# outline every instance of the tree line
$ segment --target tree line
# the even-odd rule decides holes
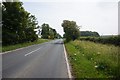
[[[117,36],[113,36],[101,37],[80,37],[79,40],[91,41],[97,43],[108,44],[112,44],[116,46],[120,46],[120,35],[115,35]]]
[[[44,24],[46,23],[42,24],[41,28],[42,26],[41,37],[45,39],[50,39],[61,38],[61,36],[58,32],[57,34],[57,31],[49,26],[49,24]]]
[[[51,28],[49,25],[50,24],[44,24],[41,26],[38,25],[38,22],[36,17],[30,13],[25,10],[23,6],[23,3],[21,2],[3,2],[2,5],[2,42],[3,46],[6,45],[11,45],[20,43],[29,42],[37,41],[38,39],[38,34],[35,33],[38,31],[35,31],[36,29],[41,32],[42,38],[47,39],[61,38],[60,34],[58,34],[56,30]],[[42,31],[39,30],[40,27],[42,27]]]
[[[31,42],[36,41],[38,39],[38,35],[36,33],[35,29],[37,29],[38,30],[40,35],[41,35],[41,38],[48,39],[62,38],[60,34],[54,29],[49,26],[50,25],[45,23],[40,26],[38,24],[37,18],[33,15],[25,10],[23,6],[23,3],[21,2],[3,2],[2,5],[2,44],[5,45],[17,44],[18,43]],[[98,36],[100,35],[96,32],[90,32],[88,31],[84,32],[80,32],[80,28],[79,27],[75,21],[63,20],[63,23],[60,25],[62,26],[65,33],[64,35],[63,35],[67,42],[71,41],[72,40],[78,39],[81,36],[92,35],[93,36]],[[42,30],[38,29],[41,28]]]
[[[80,31],[80,36],[90,36],[99,37],[100,36],[99,33],[94,31],[95,32],[89,31]]]
[[[24,4],[21,2],[3,2],[2,5],[2,36],[3,34],[2,39],[2,44],[5,45],[15,44],[20,43],[32,41],[32,42],[38,39],[38,36],[36,35],[36,31],[33,30],[36,29],[38,25],[38,23],[35,16],[30,14],[30,13],[26,11],[22,5]]]

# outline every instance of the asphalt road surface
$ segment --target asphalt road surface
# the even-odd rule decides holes
[[[3,66],[2,71],[3,69],[2,73],[2,77],[5,78],[68,78],[68,74],[66,62],[65,57],[63,45],[63,43],[62,39],[59,39],[55,40],[48,42],[36,45],[35,45],[18,50],[6,53],[2,55],[2,68]]]

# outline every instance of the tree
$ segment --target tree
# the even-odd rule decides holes
[[[41,32],[42,38],[47,39],[52,39],[59,38],[61,36],[59,35],[58,35],[57,31],[49,26],[49,24],[44,24],[46,23],[42,24],[42,31]]]
[[[42,31],[41,32],[42,38],[47,39],[48,39],[49,35],[49,25],[44,23],[43,25],[42,23]]]
[[[54,34],[54,38],[57,38],[58,34],[57,36],[57,31],[54,29],[52,29]]]
[[[80,34],[78,33],[80,33],[79,28],[76,23],[75,21],[64,20],[62,24],[63,29],[64,29],[66,41],[69,42],[70,40],[74,40],[78,38]]]
[[[54,39],[55,37],[55,35],[53,34],[55,34],[52,28],[49,28],[49,37],[47,38],[51,39]]]
[[[37,35],[35,33],[34,29],[36,28],[37,24],[37,22],[35,16],[32,15],[26,11],[25,10],[23,6],[22,8],[23,3],[21,2],[3,2],[2,9],[2,16],[3,14],[2,22],[3,26],[2,24],[2,36],[3,34],[2,38],[3,44],[4,45],[14,44],[21,43],[29,41],[33,41],[37,40]]]
[[[58,33],[57,32],[57,37],[55,38],[59,39],[63,37]]]

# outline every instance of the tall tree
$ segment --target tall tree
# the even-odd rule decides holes
[[[43,25],[42,23],[42,33],[41,31],[42,38],[47,39],[48,39],[49,33],[49,25],[44,23]]]
[[[26,11],[25,10],[23,6],[22,7],[23,3],[21,2],[3,2],[2,9],[3,7],[2,12],[3,17],[2,20],[2,25],[3,23],[2,30],[3,28],[2,32],[3,38],[2,36],[3,41],[3,45],[6,45],[19,43],[29,41],[33,41],[37,39],[37,35],[36,35],[34,30],[35,26],[37,26],[36,20],[35,16],[31,15]],[[31,35],[29,34],[27,33],[31,33]]]
[[[74,40],[78,38],[79,36],[79,32],[80,34],[79,28],[76,23],[75,21],[64,20],[62,24],[63,29],[64,29],[66,41],[69,42],[70,40]]]

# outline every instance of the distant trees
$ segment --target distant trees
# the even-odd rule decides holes
[[[71,41],[69,40],[74,40],[78,38],[80,34],[79,28],[76,23],[75,21],[63,20],[63,23],[61,24],[63,28],[65,33],[64,36],[65,37],[67,42]]]
[[[90,36],[99,37],[100,36],[98,32],[86,31],[80,31],[80,36]]]
[[[49,26],[49,24],[44,24],[46,23],[42,24],[42,31],[41,32],[42,38],[46,39],[50,39],[61,38],[61,37],[57,32],[57,31]]]
[[[35,30],[34,32],[34,29],[37,28],[38,24],[36,20],[36,17],[33,15],[32,15],[26,11],[25,10],[23,6],[22,8],[23,3],[21,2],[3,2],[2,5],[2,39],[3,39],[2,41],[3,45],[15,44],[20,43],[31,41],[34,41],[38,39],[38,35],[37,37]]]

